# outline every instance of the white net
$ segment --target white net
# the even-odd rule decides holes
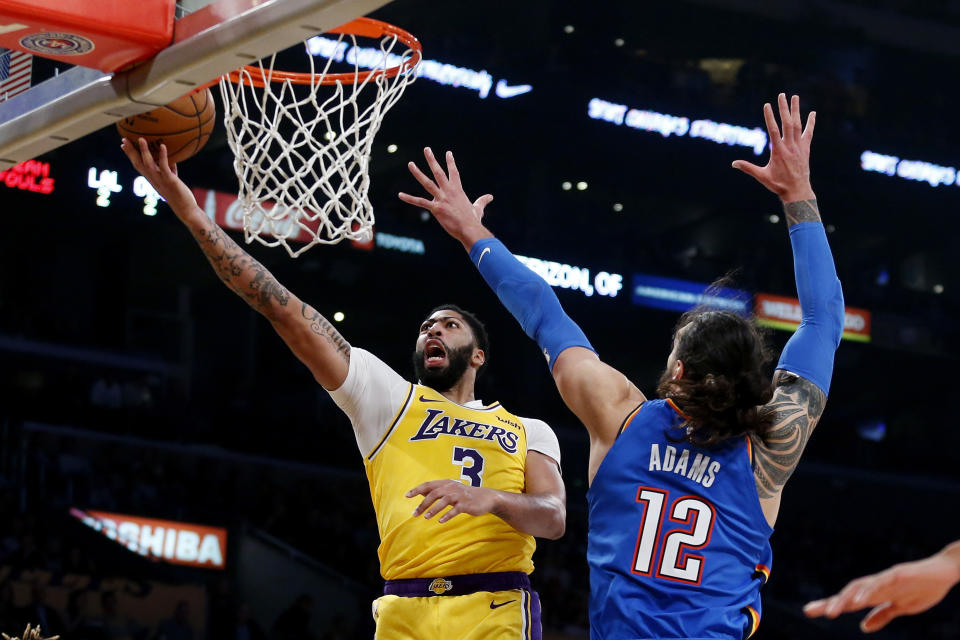
[[[341,34],[337,39],[318,38],[305,42],[310,67],[308,84],[299,84],[274,69],[276,55],[219,80],[225,108],[224,120],[228,142],[235,155],[234,168],[239,181],[239,202],[243,214],[245,241],[256,240],[268,246],[282,245],[293,258],[317,244],[333,244],[345,239],[369,241],[374,223],[373,208],[368,198],[370,161],[373,141],[385,115],[415,78],[419,53],[401,43],[401,53],[392,52],[399,41],[396,35],[385,35],[375,48],[359,47],[355,35]],[[352,64],[353,72],[334,74],[330,71],[334,62]],[[324,62],[316,69],[314,53]],[[385,71],[399,69],[395,76]]]

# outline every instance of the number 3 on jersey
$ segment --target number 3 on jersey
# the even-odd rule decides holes
[[[632,573],[667,579],[696,585],[700,583],[704,558],[700,555],[692,555],[690,551],[706,547],[709,543],[715,518],[714,508],[707,502],[694,496],[685,495],[673,501],[668,510],[669,492],[647,487],[639,487],[636,500],[643,505],[643,512],[632,569]],[[663,536],[663,528],[672,524],[682,526],[670,528]],[[660,561],[654,575],[653,568],[659,554]],[[664,519],[669,510],[669,518]]]
[[[454,447],[452,463],[462,467],[461,474],[461,479],[465,481],[472,486],[476,487],[480,487],[482,483],[482,477],[484,466],[484,460],[481,454],[477,450],[463,447]]]

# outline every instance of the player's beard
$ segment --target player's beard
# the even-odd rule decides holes
[[[413,363],[416,375],[420,383],[441,392],[449,390],[458,383],[466,371],[474,349],[474,345],[470,344],[462,347],[448,350],[447,355],[448,364],[442,368],[426,368],[424,350],[415,350],[413,357]]]

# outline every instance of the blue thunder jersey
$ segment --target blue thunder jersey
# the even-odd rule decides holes
[[[735,439],[709,450],[681,442],[684,417],[670,400],[649,400],[626,418],[622,431],[598,469],[588,493],[589,521],[588,558],[591,590],[590,615],[592,640],[661,639],[746,639],[754,633],[760,621],[760,588],[769,576],[772,557],[769,540],[773,530],[766,521],[760,505],[751,464],[751,446],[747,437]]]

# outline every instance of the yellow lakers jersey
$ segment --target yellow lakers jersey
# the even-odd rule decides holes
[[[527,446],[525,429],[520,419],[504,409],[497,403],[478,409],[470,408],[451,402],[429,387],[411,384],[406,400],[392,421],[382,439],[365,458],[365,466],[377,519],[381,542],[379,549],[381,572],[386,580],[508,571],[532,572],[535,542],[532,536],[520,532],[500,518],[490,514],[479,516],[461,514],[441,525],[438,515],[430,519],[411,515],[424,496],[405,497],[409,490],[425,482],[446,479],[459,480],[469,485],[516,493],[524,491]]]

